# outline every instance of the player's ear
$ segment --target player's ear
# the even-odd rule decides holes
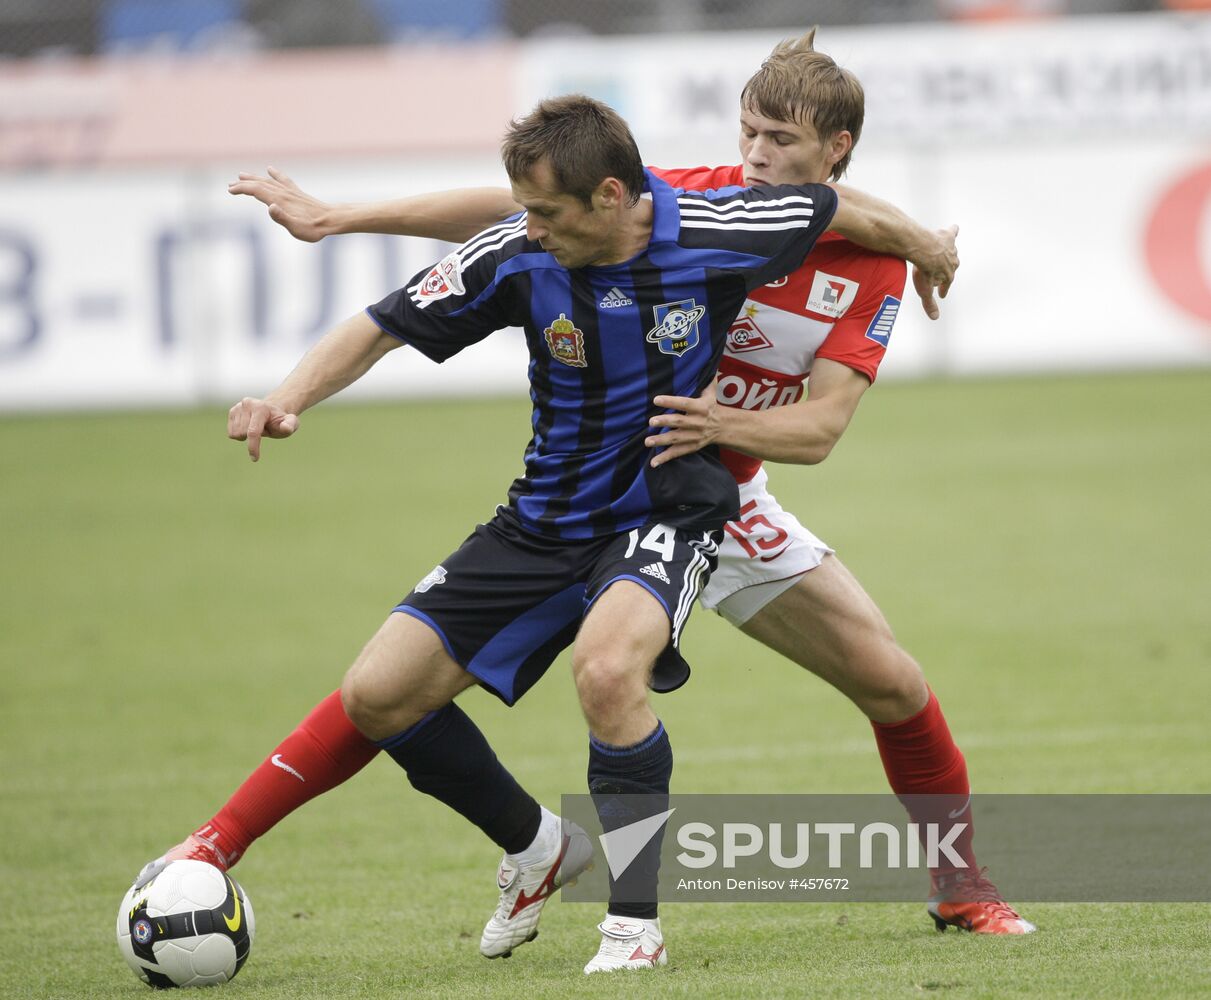
[[[853,136],[848,130],[841,130],[834,134],[827,142],[827,161],[830,168],[845,158],[853,148]]]
[[[605,177],[594,191],[591,197],[594,210],[603,209],[613,209],[622,203],[625,194],[622,183],[615,177]]]

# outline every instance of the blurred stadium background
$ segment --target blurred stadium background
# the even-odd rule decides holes
[[[880,24],[963,19],[990,19],[1206,8],[1200,0],[867,0],[859,3],[848,0],[761,0],[610,0],[599,4],[575,0],[460,0],[442,5],[413,0],[75,0],[8,0],[0,14],[5,36],[0,52],[21,57],[60,53],[95,55],[150,50],[185,52],[386,44],[442,35],[449,39],[574,34],[618,35],[691,30],[724,31],[755,28],[793,29],[809,22],[825,25]]]
[[[882,0],[870,3],[713,0],[472,0],[443,4],[404,0],[5,0],[0,3],[0,410],[211,404],[266,387],[326,328],[438,257],[441,246],[369,236],[324,242],[318,249],[295,244],[252,201],[231,199],[224,189],[237,171],[279,166],[320,198],[345,201],[502,180],[495,153],[504,122],[548,94],[582,90],[611,102],[632,122],[646,159],[668,167],[735,160],[736,98],[744,80],[777,40],[819,23],[818,46],[858,73],[868,92],[867,123],[847,180],[899,203],[929,224],[961,224],[961,279],[938,324],[904,309],[884,371],[890,377],[1208,366],[1211,361],[1211,288],[1204,217],[1211,200],[1211,17],[1197,0]],[[390,365],[353,394],[382,396],[517,389],[525,378],[518,340],[502,337],[460,356],[437,381],[421,365]]]

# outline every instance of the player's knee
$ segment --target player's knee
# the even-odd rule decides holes
[[[410,724],[411,715],[404,704],[385,697],[381,688],[369,682],[365,675],[352,670],[346,675],[341,688],[342,706],[349,719],[362,734],[372,740],[384,739],[402,731]]]
[[[645,696],[646,686],[642,664],[615,651],[603,650],[578,652],[573,659],[573,673],[583,712],[590,722],[608,719],[630,710],[637,698],[642,701]]]
[[[879,669],[872,671],[867,681],[863,708],[871,718],[881,722],[893,722],[907,719],[921,710],[928,700],[928,687],[919,664],[901,647],[890,638],[882,646],[879,655]]]
[[[922,709],[928,698],[928,688],[922,670],[915,660],[905,651],[897,645],[897,665],[888,681],[887,697],[896,701],[913,713]]]
[[[374,728],[376,713],[373,707],[366,697],[364,686],[359,680],[350,673],[344,678],[340,691],[342,706],[348,718],[363,734],[367,733],[368,728]]]

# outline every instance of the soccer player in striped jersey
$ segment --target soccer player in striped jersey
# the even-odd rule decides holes
[[[480,731],[453,703],[458,693],[478,683],[513,705],[573,640],[573,674],[590,732],[589,791],[637,794],[650,805],[642,814],[602,816],[606,829],[659,810],[672,773],[672,746],[648,701],[647,688],[673,689],[689,675],[677,643],[687,616],[713,565],[723,525],[739,511],[736,484],[712,447],[693,450],[674,462],[652,465],[647,442],[656,396],[698,397],[715,376],[730,327],[749,292],[798,266],[827,226],[904,255],[920,249],[945,283],[953,273],[951,248],[878,200],[816,184],[681,194],[644,169],[625,122],[598,101],[573,96],[544,102],[510,129],[501,152],[521,214],[489,228],[394,293],[328,333],[269,397],[243,400],[229,412],[228,432],[258,460],[263,439],[295,434],[300,413],[355,381],[392,350],[406,343],[438,363],[501,328],[520,326],[527,336],[534,414],[524,470],[497,513],[399,603],[347,672],[338,706],[330,699],[270,758],[261,777],[313,783],[308,796],[341,780],[366,761],[366,739],[400,763],[414,785],[454,807],[504,849],[498,911],[485,929],[480,951],[492,958],[533,937],[542,901],[589,862],[589,843],[582,830],[566,835],[498,762]],[[654,966],[667,962],[657,914],[654,867],[640,862],[641,885],[610,904],[599,951],[585,972]],[[144,882],[173,857],[199,856],[223,866],[235,863],[252,832],[226,811],[139,875]],[[349,740],[334,716],[339,709],[365,738],[346,760],[325,734]]]
[[[886,352],[906,278],[902,260],[859,247],[828,232],[794,273],[751,292],[729,335],[716,387],[701,399],[660,397],[656,402],[674,411],[652,421],[664,433],[648,442],[663,449],[652,461],[659,464],[708,443],[715,443],[741,487],[741,516],[726,526],[717,567],[702,596],[703,602],[762,643],[837,687],[869,718],[889,784],[918,821],[966,822],[958,843],[967,867],[932,870],[929,910],[940,930],[950,925],[978,933],[1019,934],[1034,931],[1004,900],[975,860],[967,766],[917,662],[896,641],[883,615],[831,549],[780,506],[767,488],[763,460],[815,465],[838,443]],[[862,128],[864,97],[858,79],[814,48],[814,31],[779,45],[747,84],[741,96],[740,165],[654,171],[674,185],[693,189],[838,180],[845,173]],[[336,233],[364,231],[454,239],[514,207],[499,189],[480,189],[356,205],[328,205],[301,191],[287,176],[271,169],[269,177],[243,174],[230,191],[251,195],[269,206],[271,217],[299,239],[314,241]],[[932,285],[914,270],[914,283],[930,318],[938,316]],[[807,398],[800,398],[809,372]]]

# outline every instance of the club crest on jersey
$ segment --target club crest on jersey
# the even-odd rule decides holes
[[[806,305],[806,309],[835,318],[842,317],[853,302],[859,289],[859,282],[817,271],[815,275]]]
[[[418,308],[424,308],[432,302],[445,298],[453,294],[462,294],[466,291],[461,277],[462,267],[457,250],[445,257],[432,268],[416,288],[413,299]]]
[[[560,313],[559,317],[543,332],[550,352],[555,359],[569,366],[585,368],[587,364],[584,347],[584,335],[564,313]]]
[[[647,335],[646,340],[650,343],[658,343],[660,352],[680,357],[700,343],[700,335],[698,325],[706,311],[704,306],[697,305],[693,298],[670,303],[664,303],[654,307],[653,312],[657,324]]]
[[[773,345],[760,329],[751,317],[743,316],[739,317],[729,330],[727,336],[727,350],[731,353],[736,354],[768,348]]]

